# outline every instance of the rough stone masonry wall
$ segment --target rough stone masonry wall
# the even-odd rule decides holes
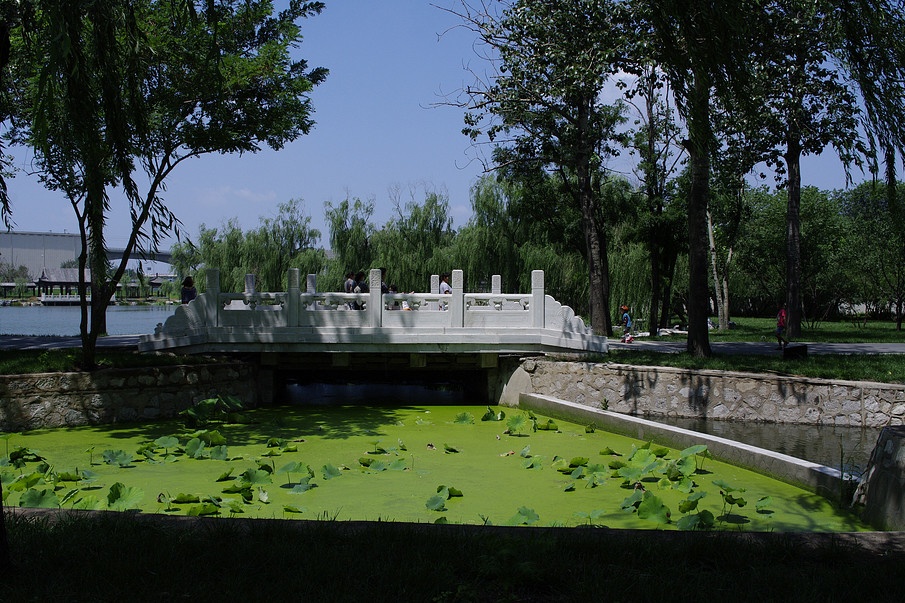
[[[22,431],[44,428],[153,420],[172,417],[199,400],[222,394],[235,396],[251,407],[258,404],[254,366],[245,364],[220,364],[124,369],[109,369],[88,373],[46,373],[30,375],[0,376],[0,431]]]
[[[510,380],[510,384],[517,384],[521,391],[552,396],[592,407],[641,416],[661,416],[703,418],[723,420],[876,427],[905,424],[905,385],[813,379],[775,375],[623,365],[605,363],[559,362],[537,359],[525,359]]]

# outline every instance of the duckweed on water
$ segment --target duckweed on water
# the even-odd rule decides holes
[[[198,430],[174,421],[137,425],[98,426],[2,435],[6,447],[0,465],[5,505],[20,506],[131,510],[153,513],[253,517],[559,526],[591,525],[618,528],[740,529],[762,531],[857,531],[869,528],[823,498],[784,483],[710,459],[704,445],[679,451],[562,421],[534,416],[523,410],[479,407],[295,407],[266,408],[243,413],[243,423],[209,424]]]

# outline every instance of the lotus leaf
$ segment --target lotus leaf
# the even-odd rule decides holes
[[[633,512],[638,506],[642,500],[643,491],[636,488],[630,496],[622,501],[621,508],[625,511]]]
[[[586,466],[589,462],[589,459],[585,457],[575,457],[571,459],[569,465],[572,467]]]
[[[225,461],[229,459],[227,446],[223,445],[218,445],[211,448],[210,458],[213,460],[218,460]]]
[[[539,521],[539,515],[532,509],[524,506],[519,508],[516,515],[509,520],[508,525],[532,525]]]
[[[575,490],[575,481],[573,480],[568,483],[563,487],[563,491],[566,492],[571,492]]]
[[[335,466],[331,464],[327,464],[322,467],[322,471],[324,479],[329,480],[341,476],[341,470]]]
[[[527,427],[528,421],[526,415],[522,414],[515,414],[507,420],[507,429],[510,435],[518,435]]]
[[[670,511],[660,498],[650,492],[644,492],[641,502],[638,507],[638,517],[642,519],[653,521],[659,524],[664,524],[669,523],[670,515]]]
[[[133,455],[129,454],[122,450],[105,450],[103,454],[103,458],[106,463],[112,465],[117,465],[120,467],[130,467],[134,459]]]
[[[502,421],[506,416],[504,411],[495,412],[489,405],[487,411],[482,417],[481,421]]]
[[[102,508],[102,503],[97,497],[90,495],[78,499],[73,503],[72,508],[76,510],[98,510]]]
[[[572,472],[572,468],[564,458],[556,457],[551,465],[554,470],[567,474]]]
[[[204,458],[205,445],[204,441],[196,437],[188,441],[185,448],[186,454],[191,458],[200,459]]]
[[[239,480],[245,485],[259,485],[268,483],[272,483],[271,475],[270,472],[260,469],[248,469],[240,475]]]
[[[232,466],[228,471],[221,474],[215,481],[218,482],[228,481],[232,479],[233,479],[232,473],[234,469]]]
[[[766,496],[759,499],[755,504],[755,508],[758,513],[768,514],[773,512],[767,508],[773,504],[772,497]]]
[[[658,458],[662,458],[668,455],[671,449],[664,447],[660,446],[652,449],[652,453]]]
[[[175,498],[171,499],[171,502],[175,504],[193,504],[201,502],[199,495],[192,495],[183,493],[179,493]]]
[[[293,506],[289,505],[285,505],[283,508],[284,512],[288,513],[299,514],[303,513],[304,511],[298,507]]]
[[[529,458],[531,457],[530,450],[530,445],[526,445],[519,453],[522,458]]]
[[[82,481],[77,469],[72,472],[65,471],[61,472],[56,475],[56,482],[77,482]]]
[[[615,451],[611,448],[610,447],[606,447],[600,451],[601,456],[602,455],[615,456],[622,456],[621,454]]]
[[[189,508],[186,513],[187,516],[204,516],[217,515],[221,512],[217,505],[208,503],[195,506]]]
[[[446,510],[446,503],[447,497],[439,494],[430,497],[425,504],[427,509],[434,511],[442,512]]]
[[[120,482],[112,484],[107,497],[107,505],[111,510],[124,511],[137,509],[144,496],[144,492],[138,488],[126,486]]]
[[[475,416],[468,412],[463,412],[458,414],[457,414],[454,420],[454,423],[459,424],[473,424],[475,421]]]
[[[387,463],[383,461],[379,460],[375,460],[369,467],[370,470],[378,472],[382,472],[387,470]]]
[[[700,454],[707,451],[707,446],[699,444],[691,446],[683,450],[679,453],[679,457],[683,458]]]
[[[445,453],[458,453],[462,451],[457,447],[444,443],[444,449]]]
[[[736,491],[740,492],[744,492],[746,490],[743,488],[738,488],[728,483],[723,480],[713,480],[712,483],[720,488],[724,492],[728,493]]]
[[[316,484],[311,484],[304,482],[296,485],[289,491],[293,493],[298,494],[303,493],[311,489],[316,487]]]
[[[175,448],[179,446],[179,441],[177,437],[171,436],[163,436],[158,438],[154,441],[154,445],[160,448],[164,448],[166,452],[167,450]]]
[[[22,494],[19,503],[19,507],[42,508],[60,508],[60,500],[51,488],[39,490],[30,488]]]
[[[398,458],[388,465],[388,469],[394,471],[403,471],[408,468],[406,459]]]

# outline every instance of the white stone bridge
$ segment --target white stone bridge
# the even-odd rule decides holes
[[[308,275],[306,291],[299,288],[299,270],[291,269],[288,274],[288,292],[256,292],[254,275],[246,275],[245,292],[221,292],[218,270],[208,270],[206,291],[189,304],[181,306],[153,335],[142,336],[138,348],[143,351],[178,349],[183,352],[364,354],[389,353],[412,354],[412,366],[418,366],[417,356],[435,354],[461,354],[495,356],[505,354],[607,352],[607,338],[595,335],[572,310],[544,293],[544,271],[533,271],[531,292],[522,294],[502,294],[499,276],[493,276],[491,293],[464,293],[462,270],[452,271],[452,294],[439,294],[439,276],[433,275],[430,293],[381,294],[380,270],[369,271],[370,293],[317,292],[316,275]],[[483,363],[496,362],[487,357]]]

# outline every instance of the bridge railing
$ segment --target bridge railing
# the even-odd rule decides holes
[[[428,329],[434,331],[450,329],[550,329],[560,332],[584,335],[591,333],[585,324],[572,310],[544,293],[544,271],[532,271],[530,293],[502,294],[499,275],[492,277],[490,293],[465,293],[463,271],[454,269],[451,276],[452,294],[440,294],[440,276],[432,276],[430,293],[381,293],[380,270],[370,270],[368,293],[345,293],[317,291],[317,275],[308,275],[304,292],[300,287],[299,270],[291,269],[288,274],[288,292],[257,292],[254,275],[247,275],[244,292],[224,292],[220,290],[219,270],[208,269],[206,291],[189,304],[180,307],[157,334],[178,336],[210,329],[225,328],[233,332],[287,328],[328,329]]]

